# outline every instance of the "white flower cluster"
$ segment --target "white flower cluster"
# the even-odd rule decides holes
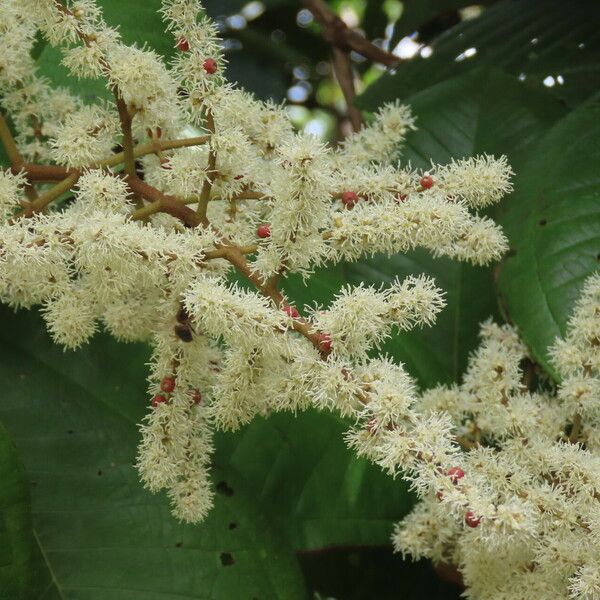
[[[432,324],[443,305],[443,294],[428,277],[410,277],[381,290],[363,286],[342,289],[330,307],[299,310],[279,290],[280,278],[295,272],[309,278],[315,266],[377,253],[393,254],[421,246],[433,252],[482,265],[499,258],[508,246],[500,227],[473,211],[495,202],[510,189],[510,169],[503,158],[466,159],[422,173],[398,165],[398,149],[414,122],[407,107],[389,103],[376,114],[372,123],[335,149],[292,129],[283,107],[259,101],[225,81],[221,43],[197,0],[163,0],[161,12],[173,37],[175,57],[168,66],[153,50],[123,45],[118,32],[106,25],[94,0],[2,0],[0,14],[0,137],[10,152],[13,168],[0,175],[0,299],[13,306],[39,306],[55,341],[71,349],[87,342],[100,326],[122,341],[147,340],[154,349],[150,378],[151,408],[142,426],[138,465],[144,483],[151,491],[167,490],[178,518],[195,523],[204,517],[212,502],[209,475],[212,427],[235,429],[258,414],[317,406],[360,419],[366,426],[352,434],[352,444],[375,448],[380,438],[406,468],[427,457],[430,465],[453,463],[459,451],[447,440],[452,421],[436,414],[418,421],[415,410],[416,388],[400,364],[371,353],[393,330]],[[63,63],[74,77],[102,77],[116,100],[88,105],[38,76],[29,53],[38,32],[63,51]],[[246,279],[253,289],[228,284],[234,271]],[[16,133],[14,141],[2,113],[10,114]],[[430,479],[439,477],[432,465]]]
[[[485,323],[481,329],[481,345],[471,357],[461,385],[435,387],[418,395],[413,392],[400,410],[383,418],[379,402],[377,415],[366,413],[347,437],[351,445],[392,473],[400,473],[411,482],[421,501],[397,526],[392,539],[397,550],[416,559],[428,557],[436,563],[457,566],[466,587],[465,596],[476,600],[548,600],[563,599],[594,600],[600,597],[600,349],[600,275],[588,278],[569,324],[567,336],[557,340],[550,353],[562,381],[555,390],[547,381],[537,381],[525,349],[512,327]]]

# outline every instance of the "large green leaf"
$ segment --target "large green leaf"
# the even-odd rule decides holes
[[[78,354],[64,353],[50,343],[39,318],[29,314],[10,315],[6,308],[2,312],[0,376],[4,395],[0,415],[21,453],[31,482],[33,527],[53,582],[54,596],[67,599],[114,600],[196,598],[305,598],[301,574],[292,551],[273,525],[270,508],[258,504],[255,493],[231,465],[217,460],[214,469],[215,482],[227,481],[227,485],[219,485],[216,506],[203,526],[182,526],[173,519],[163,498],[149,495],[142,489],[133,466],[138,435],[136,426],[145,410],[144,388],[146,349],[138,346],[119,346],[103,336]],[[28,533],[21,527],[24,541]],[[47,573],[39,575],[47,582]]]
[[[174,52],[174,43],[172,35],[165,32],[165,25],[158,11],[161,7],[161,0],[151,0],[123,2],[119,0],[99,0],[98,4],[102,7],[104,18],[110,26],[118,26],[123,40],[126,44],[136,44],[140,46],[146,44],[164,57],[170,57]]]
[[[44,569],[41,556],[32,530],[28,481],[24,469],[17,452],[6,430],[0,425],[0,511],[0,600],[25,600],[41,597],[53,588],[50,573]],[[46,594],[47,600],[51,600],[51,596]]]
[[[583,0],[567,3],[562,0],[503,0],[484,11],[480,17],[460,24],[450,29],[431,43],[432,55],[427,58],[418,57],[400,65],[393,74],[383,75],[366,93],[366,97],[378,101],[400,97],[405,98],[435,83],[464,72],[482,64],[500,67],[523,78],[530,86],[542,88],[548,75],[554,77],[555,85],[551,89],[554,95],[571,103],[577,103],[596,91],[600,68],[600,33],[597,26],[600,18],[600,3]],[[475,49],[476,54],[464,55],[467,49]]]
[[[517,325],[536,358],[552,373],[552,368],[548,361],[547,348],[556,336],[565,332],[567,320],[585,277],[598,269],[600,258],[600,106],[600,96],[597,95],[555,125],[529,152],[529,159],[519,163],[515,194],[506,206],[502,221],[510,236],[512,250],[501,271],[499,281],[506,309],[511,320]]]
[[[266,420],[257,419],[237,435],[222,435],[218,437],[217,462],[224,454],[234,470],[242,475],[261,505],[267,507],[271,518],[285,533],[295,549],[311,550],[340,545],[388,545],[393,524],[409,511],[413,501],[402,481],[392,479],[368,461],[356,458],[344,445],[342,436],[349,423],[331,415],[308,412],[295,419],[289,415],[275,415]]]
[[[403,9],[400,17],[394,25],[394,29],[391,41],[392,47],[403,37],[417,31],[430,20],[441,17],[448,13],[473,4],[472,0],[405,0],[403,3]],[[479,4],[489,3],[494,0],[488,0],[485,2],[480,2]]]
[[[427,168],[432,160],[438,163],[446,163],[452,158],[463,158],[479,153],[506,154],[513,163],[549,127],[567,112],[560,102],[518,81],[515,77],[497,69],[479,68],[465,74],[432,86],[406,99],[416,117],[417,130],[409,134],[403,154],[403,162],[409,162],[416,167]],[[374,106],[366,97],[363,101],[365,108],[373,110]]]
[[[5,429],[0,426],[0,476],[2,483],[0,490],[0,539],[2,543],[0,547],[0,598],[5,599],[24,597],[30,586],[30,572],[29,557],[34,547],[34,541],[30,526],[29,502],[27,481],[16,451]]]

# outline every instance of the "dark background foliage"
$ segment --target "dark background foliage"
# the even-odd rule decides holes
[[[280,415],[257,420],[236,434],[218,434],[214,466],[217,506],[203,525],[180,526],[170,516],[165,498],[144,492],[133,467],[139,422],[145,411],[145,346],[118,344],[101,334],[83,351],[66,353],[51,344],[37,315],[0,310],[0,375],[3,389],[0,422],[0,600],[123,600],[333,598],[340,600],[458,598],[460,590],[439,580],[428,563],[411,564],[392,554],[388,541],[392,525],[410,509],[413,499],[402,482],[389,479],[375,467],[352,456],[340,439],[346,423],[328,414]],[[386,351],[403,362],[423,387],[458,379],[476,342],[478,323],[489,316],[515,323],[540,367],[552,374],[545,348],[564,329],[570,308],[585,278],[600,262],[600,56],[600,5],[590,0],[501,0],[474,7],[466,0],[351,0],[329,2],[335,10],[360,24],[366,35],[408,56],[392,73],[353,56],[360,95],[356,103],[368,115],[384,102],[398,98],[414,107],[419,129],[409,136],[403,159],[419,167],[479,153],[507,154],[516,173],[515,190],[492,215],[505,227],[512,248],[501,264],[479,269],[418,252],[390,258],[379,257],[319,271],[307,287],[293,277],[286,282],[287,291],[299,304],[315,300],[326,304],[344,282],[383,282],[412,273],[429,272],[448,293],[448,305],[434,327],[398,336],[386,344]],[[335,141],[348,129],[341,95],[330,74],[329,49],[309,15],[295,0],[265,0],[248,4],[238,0],[206,0],[207,11],[220,22],[226,42],[230,77],[263,98],[292,99],[295,124]],[[155,12],[159,0],[101,0],[108,22],[120,24],[124,40],[148,43],[166,56],[174,52]],[[42,72],[59,84],[71,85],[90,99],[105,93],[100,82],[69,82],[54,50],[40,41],[35,50]]]

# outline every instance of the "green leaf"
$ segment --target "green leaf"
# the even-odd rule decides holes
[[[5,307],[2,311],[0,376],[4,395],[0,415],[21,453],[31,482],[33,525],[59,598],[95,600],[163,600],[179,598],[305,598],[304,582],[291,549],[273,525],[271,508],[258,505],[256,491],[248,487],[232,465],[215,460],[214,475],[218,492],[214,510],[201,526],[182,526],[173,519],[163,497],[150,495],[142,489],[133,465],[138,437],[137,425],[146,409],[144,364],[148,352],[141,346],[120,346],[103,335],[80,353],[64,353],[50,342],[38,317],[24,312],[13,317]],[[23,542],[28,534],[22,527]]]
[[[341,545],[388,545],[394,522],[401,519],[412,506],[413,500],[402,481],[392,479],[378,467],[363,459],[359,459],[344,446],[343,434],[349,427],[348,423],[336,416],[309,411],[295,418],[287,414],[276,414],[267,419],[258,418],[236,435],[222,434],[218,436],[216,461],[225,455],[231,466],[244,477],[262,506],[268,507],[270,517],[285,533],[295,549],[312,550]]]
[[[30,499],[26,474],[17,452],[6,430],[0,425],[0,487],[0,600],[26,600],[39,597],[53,586],[48,572],[40,571],[46,576],[36,577],[35,572],[42,567],[41,558],[32,529],[30,507]]]
[[[175,43],[171,34],[165,32],[165,25],[158,11],[161,7],[161,0],[138,0],[126,2],[119,0],[99,0],[98,4],[101,6],[106,22],[112,26],[118,26],[123,42],[127,44],[147,45],[158,53],[167,58],[173,55]]]
[[[35,36],[35,40],[33,46],[31,50],[31,56],[34,60],[38,59],[41,53],[47,44],[47,40],[46,40],[38,29]]]
[[[525,79],[530,86],[542,89],[571,104],[576,104],[595,92],[600,71],[600,38],[597,26],[600,15],[600,3],[583,1],[566,4],[561,0],[503,0],[484,11],[480,17],[462,23],[448,30],[430,44],[433,52],[429,58],[418,57],[400,64],[394,74],[385,74],[366,91],[365,101],[371,103],[400,97],[405,98],[431,85],[485,64],[502,68]],[[552,88],[546,88],[543,82],[549,76],[553,77],[555,83]],[[475,48],[477,54],[465,56],[464,51]],[[563,83],[557,79],[560,74]]]
[[[562,104],[539,91],[528,87],[509,74],[497,69],[478,68],[470,72],[430,87],[406,99],[417,119],[417,131],[409,133],[402,162],[409,162],[415,167],[428,168],[431,160],[438,163],[447,163],[452,158],[465,158],[479,153],[506,154],[512,160],[521,154],[552,125],[567,112]]]
[[[370,39],[381,38],[385,37],[385,31],[388,21],[387,16],[383,9],[384,0],[371,0],[366,3],[365,12],[361,24],[367,38]]]
[[[564,334],[568,317],[585,278],[598,269],[600,258],[600,127],[600,96],[596,95],[556,124],[529,152],[529,158],[517,166],[516,190],[508,204],[501,221],[509,234],[511,242],[511,253],[502,267],[499,282],[507,312],[511,320],[517,325],[536,358],[549,372],[554,373],[548,359],[547,349],[557,335]]]
[[[472,0],[405,0],[403,3],[403,9],[400,17],[395,24],[390,46],[393,47],[404,37],[418,30],[423,25],[436,18],[442,17],[446,14],[473,4]],[[494,0],[487,0],[478,4],[486,4]]]
[[[407,99],[417,119],[418,130],[409,134],[402,160],[420,168],[427,168],[431,161],[443,164],[454,158],[462,158],[481,153],[507,154],[511,163],[527,152],[528,147],[566,112],[561,104],[548,98],[544,93],[529,88],[512,76],[497,70],[478,69],[433,86]],[[446,259],[434,259],[421,250],[405,256],[400,255],[387,260],[380,257],[349,265],[345,274],[349,281],[388,282],[394,278],[422,272],[434,277],[441,288],[447,291],[447,307],[442,311],[433,327],[400,335],[387,343],[386,350],[404,363],[423,385],[429,386],[439,382],[455,381],[465,367],[468,354],[476,345],[479,322],[498,314],[493,268],[482,269]],[[363,106],[374,111],[377,105],[369,97],[361,100]]]

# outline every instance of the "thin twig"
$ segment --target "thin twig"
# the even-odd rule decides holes
[[[340,17],[334,13],[324,0],[302,0],[302,4],[311,11],[316,21],[323,27],[323,37],[333,45],[343,50],[353,50],[375,63],[379,63],[389,67],[397,66],[401,59],[395,55],[382,49],[368,40],[358,32],[348,27]]]
[[[152,214],[159,212],[170,214],[181,221],[186,227],[196,227],[200,225],[208,226],[208,221],[200,215],[173,196],[165,194],[159,190],[143,181],[136,176],[127,176],[125,179],[132,192],[140,197],[152,202],[151,207],[145,206],[137,210],[131,214],[130,218],[134,220],[140,220]]]
[[[28,180],[40,183],[44,183],[62,180],[77,170],[55,165],[43,165],[23,162],[18,166],[11,169],[13,173],[17,174],[23,170]],[[166,140],[159,143],[160,150],[164,150],[195,146],[207,143],[209,136],[200,136],[191,138],[170,140]],[[95,164],[88,165],[84,168],[90,169],[117,166],[124,162],[124,152],[120,152],[100,161]],[[152,143],[148,142],[135,146],[133,152],[134,158],[136,158],[156,152],[156,143]]]
[[[43,211],[49,203],[57,199],[64,193],[70,190],[77,182],[80,176],[80,171],[73,171],[70,175],[42,194],[38,198],[23,209],[16,217],[30,216],[35,213]]]
[[[217,175],[216,165],[217,159],[216,154],[211,144],[209,152],[206,176],[200,195],[197,208],[197,213],[206,219],[208,205],[213,184]],[[206,120],[207,128],[211,135],[214,135],[215,131],[215,126],[214,119],[211,112],[209,110],[206,115]]]
[[[4,117],[0,112],[0,138],[13,168],[14,169],[18,169],[24,162],[23,158],[20,153],[9,127]]]
[[[123,142],[124,168],[126,173],[130,176],[134,176],[136,172],[134,153],[134,145],[132,131],[132,118],[127,107],[125,102],[122,98],[116,86],[113,91],[115,96],[123,137]]]
[[[61,181],[78,170],[54,165],[45,165],[29,163],[24,163],[19,167],[10,169],[14,174],[18,174],[19,172],[23,171],[28,180],[40,183],[45,183]]]
[[[20,172],[24,161],[4,116],[0,112],[0,139],[5,149],[12,166],[13,173]],[[30,201],[34,201],[38,199],[38,194],[32,184],[28,182],[25,186],[24,189],[26,195]]]
[[[148,154],[166,150],[186,147],[190,147],[204,144],[208,142],[211,137],[206,135],[196,137],[180,139],[148,142],[134,146],[133,151],[133,157],[138,158]],[[121,152],[97,163],[94,167],[110,167],[117,166],[125,161],[125,152]]]
[[[356,95],[354,80],[354,75],[350,58],[350,54],[347,50],[343,50],[336,46],[332,46],[332,61],[336,77],[344,96],[346,102],[348,117],[352,125],[353,130],[356,132],[360,130],[363,123],[362,114],[360,110],[354,106],[353,102]]]

